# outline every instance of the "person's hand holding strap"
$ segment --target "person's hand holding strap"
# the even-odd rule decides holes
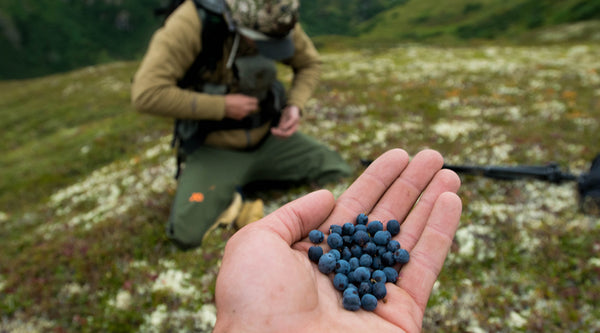
[[[398,148],[385,153],[372,163],[364,172],[336,201],[330,192],[323,190],[311,193],[286,205],[264,218],[241,229],[227,243],[216,286],[217,321],[214,332],[416,332],[420,331],[428,298],[449,250],[460,219],[461,202],[456,193],[460,185],[459,177],[450,170],[442,170],[443,160],[440,154],[431,150],[422,151],[410,161],[407,153]],[[392,218],[402,222],[400,234],[394,237],[411,255],[410,262],[401,269],[399,280],[395,285],[387,283],[386,303],[380,302],[374,312],[361,310],[354,312],[346,310],[341,305],[341,293],[334,289],[330,277],[319,272],[317,266],[308,259],[307,250],[312,245],[307,238],[309,231],[317,228],[327,234],[331,224],[354,223],[358,213],[366,213],[370,220],[388,221]]]
[[[259,102],[257,98],[241,94],[229,94],[225,96],[225,117],[230,118],[236,120],[240,120],[244,118],[253,112],[258,110],[259,106]]]

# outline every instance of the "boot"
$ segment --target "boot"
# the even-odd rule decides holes
[[[205,233],[203,237],[203,244],[210,233],[217,229],[221,227],[228,228],[233,226],[234,222],[240,213],[242,208],[242,199],[241,194],[236,191],[233,195],[233,198],[231,203],[219,216],[214,223]]]
[[[238,230],[251,223],[256,221],[260,219],[264,216],[264,202],[260,199],[252,201],[245,201],[237,218],[235,222],[235,225]]]

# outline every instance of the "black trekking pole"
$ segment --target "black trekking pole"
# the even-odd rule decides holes
[[[567,172],[562,172],[557,164],[553,163],[543,166],[488,166],[456,165],[444,164],[443,168],[451,170],[459,174],[467,174],[501,180],[515,180],[528,178],[551,182],[555,184],[559,184],[565,181],[576,181],[580,202],[580,208],[587,214],[600,215],[600,154],[598,154],[592,162],[589,173],[582,174],[578,176]],[[367,166],[373,161],[360,159],[363,166]]]

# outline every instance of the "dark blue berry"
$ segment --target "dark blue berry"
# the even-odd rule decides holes
[[[357,257],[353,257],[348,261],[350,265],[350,270],[353,271],[360,266],[360,263],[358,258]]]
[[[343,306],[346,310],[355,311],[359,310],[360,308],[360,298],[357,292],[356,294],[353,293],[348,293],[344,292],[342,302]],[[349,290],[349,288],[345,290]]]
[[[374,295],[367,293],[368,294],[364,294],[361,298],[361,307],[365,310],[370,311],[374,311],[377,306],[378,301],[376,297]]]
[[[335,288],[339,291],[344,291],[347,287],[349,283],[348,281],[348,277],[344,274],[340,273],[338,273],[334,276],[333,283]]]
[[[397,235],[400,231],[400,223],[396,220],[392,219],[394,220],[389,220],[386,227],[387,231],[389,231],[392,236],[393,236]]]
[[[342,235],[353,235],[354,233],[354,224],[350,223],[345,223],[342,227]]]
[[[371,274],[369,268],[361,266],[352,272],[354,273],[354,279],[359,282],[364,282],[369,280]]]
[[[381,257],[381,261],[383,266],[392,266],[394,265],[396,261],[395,262],[394,256],[392,252],[385,252]]]
[[[352,254],[353,257],[359,258],[363,253],[362,247],[357,244],[355,244],[351,246],[350,250]]]
[[[375,235],[376,232],[379,231],[383,230],[383,225],[380,221],[374,220],[376,221],[371,221],[367,226],[367,230],[370,235]]]
[[[314,229],[316,230],[311,230],[309,233],[309,238],[312,243],[316,244],[320,244],[324,239],[324,235],[322,231]]]
[[[372,294],[379,300],[384,298],[387,294],[387,290],[385,286],[385,283],[381,282],[378,282],[372,285]]]
[[[387,281],[387,277],[383,270],[376,270],[372,273],[371,278],[371,280],[375,282],[381,282],[385,283]]]
[[[366,254],[361,255],[360,259],[359,260],[360,266],[369,267],[371,267],[373,260],[373,259],[370,255],[365,253]]]
[[[330,253],[324,253],[320,258],[318,262],[318,267],[319,271],[325,274],[328,274],[334,271],[336,263],[336,260],[334,255]]]
[[[343,259],[347,261],[352,257],[352,254],[349,248],[344,246],[341,252],[341,259]]]
[[[374,240],[375,244],[383,246],[388,244],[391,239],[391,234],[387,231],[378,231],[374,234],[373,238],[373,242]]]
[[[407,250],[403,249],[399,249],[393,253],[394,261],[400,264],[405,264],[409,262],[410,256]]]
[[[354,271],[350,271],[347,275],[349,282],[349,283],[353,285],[357,283],[357,281],[355,277]]]
[[[342,247],[344,242],[341,235],[336,233],[331,233],[327,238],[327,244],[333,249],[338,249]]]
[[[323,249],[319,246],[311,246],[308,251],[308,255],[310,260],[316,263],[318,263],[318,262],[320,258],[323,254]]]
[[[368,217],[366,214],[362,213],[361,213],[357,216],[356,221],[358,225],[366,225],[368,221]]]
[[[343,235],[342,237],[344,245],[348,246],[352,245],[352,236],[350,235]]]
[[[330,254],[334,255],[336,261],[341,259],[341,252],[340,254],[339,250],[335,249],[330,249],[328,253],[332,253]]]
[[[361,231],[368,232],[367,230],[367,226],[365,225],[358,224],[357,226],[356,224],[354,231],[355,233],[360,230]]]
[[[401,246],[400,243],[396,240],[390,240],[390,241],[387,245],[387,250],[393,252],[394,252],[402,247]]]
[[[339,225],[331,225],[329,231],[330,231],[330,235],[335,233],[341,235],[342,233],[342,227]]]
[[[350,266],[349,262],[343,259],[341,259],[336,262],[336,266],[335,271],[336,273],[340,273],[346,275],[350,272]]]
[[[372,256],[376,255],[377,251],[377,246],[374,242],[370,241],[371,242],[366,243],[364,247],[363,248],[363,252]]]
[[[363,246],[370,240],[369,234],[363,231],[356,231],[353,236],[353,241],[357,244],[362,247]]]
[[[382,269],[384,270],[382,271],[386,274],[386,278],[387,282],[395,283],[398,279],[398,275],[399,275],[395,268],[391,267],[386,267]]]
[[[371,293],[372,289],[372,283],[368,281],[364,281],[366,282],[361,282],[358,287],[358,291],[361,296],[365,294]]]
[[[373,262],[372,263],[371,268],[376,269],[374,270],[381,269],[383,266],[381,261],[381,257],[377,256],[373,258]]]

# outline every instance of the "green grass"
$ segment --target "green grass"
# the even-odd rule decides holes
[[[129,106],[129,83],[138,63],[130,62],[98,66],[32,80],[0,82],[0,123],[3,127],[0,190],[0,290],[1,331],[129,332],[134,331],[210,331],[214,318],[214,284],[227,234],[220,234],[197,250],[181,252],[166,239],[164,229],[175,187],[173,151],[169,146],[171,126],[170,120],[139,115]],[[451,164],[511,165],[556,163],[577,174],[586,172],[593,157],[598,153],[595,143],[600,140],[600,70],[597,43],[536,46],[509,46],[487,45],[456,47],[401,45],[395,48],[323,50],[325,65],[321,84],[307,108],[301,129],[338,150],[360,174],[360,158],[372,159],[390,148],[401,147],[413,154],[424,148],[438,149]],[[431,297],[424,321],[425,332],[504,331],[558,332],[598,330],[600,254],[598,217],[583,214],[578,205],[574,183],[558,185],[530,180],[506,182],[464,175],[460,194],[465,208],[453,247]],[[267,213],[309,190],[305,186],[288,191],[264,194]],[[347,184],[327,186],[338,195]]]

